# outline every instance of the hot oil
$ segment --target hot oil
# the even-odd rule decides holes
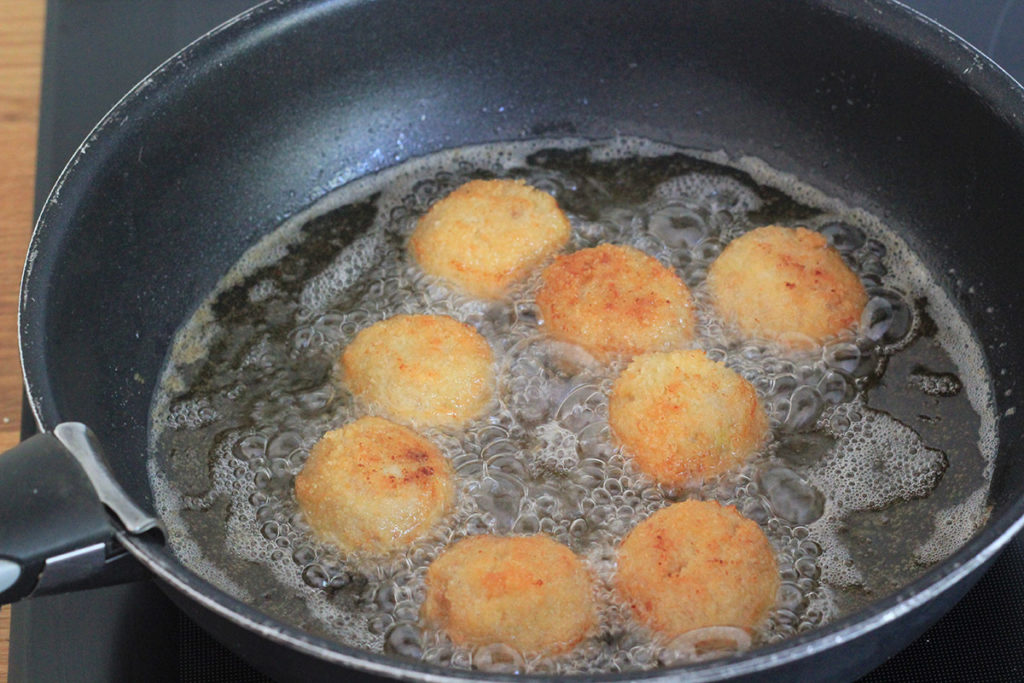
[[[636,138],[589,145],[581,141],[506,144],[444,152],[350,184],[283,226],[247,254],[178,335],[153,411],[151,474],[159,510],[180,560],[221,588],[292,624],[354,646],[458,667],[560,673],[635,670],[702,659],[751,645],[745,633],[724,628],[708,639],[726,644],[708,651],[691,637],[665,646],[635,626],[611,590],[615,547],[636,523],[675,500],[696,497],[732,504],[762,526],[776,550],[782,581],[777,607],[752,643],[773,642],[815,627],[910,581],[960,546],[984,521],[995,442],[990,392],[979,348],[947,297],[899,238],[876,221],[750,159],[733,163],[717,155],[692,155]],[[573,222],[572,250],[608,242],[635,246],[675,269],[693,291],[700,315],[698,346],[752,381],[771,418],[773,439],[746,467],[690,490],[666,491],[649,482],[612,442],[607,424],[608,392],[624,361],[599,365],[576,348],[544,339],[533,300],[536,275],[498,304],[462,297],[418,271],[403,249],[416,220],[431,204],[471,178],[518,177],[554,195]],[[473,325],[492,344],[500,380],[498,397],[488,414],[459,431],[419,430],[446,452],[459,478],[459,507],[441,527],[403,553],[384,559],[344,555],[312,538],[293,497],[293,480],[320,435],[368,413],[335,378],[335,360],[360,329],[399,313],[447,314]],[[584,557],[596,575],[601,630],[567,656],[529,661],[503,646],[464,650],[418,625],[426,567],[448,543],[476,533],[551,535]],[[735,340],[712,313],[702,284],[709,265],[730,239],[766,223],[807,226],[826,235],[864,282],[871,297],[858,336],[801,356]]]

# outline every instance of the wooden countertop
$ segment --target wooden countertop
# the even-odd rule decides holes
[[[20,276],[33,220],[34,184],[45,5],[45,0],[0,0],[0,160],[0,253],[0,454],[13,446],[19,441],[22,383],[17,341],[17,307]],[[1,608],[0,613],[0,683],[7,681],[10,608]]]

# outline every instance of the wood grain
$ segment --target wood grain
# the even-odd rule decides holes
[[[19,441],[22,383],[17,341],[17,307],[20,276],[33,220],[33,202],[45,0],[0,0],[0,452],[6,451]],[[0,612],[0,683],[7,681],[10,608],[2,608]]]

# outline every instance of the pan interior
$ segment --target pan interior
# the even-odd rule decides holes
[[[612,590],[615,546],[638,521],[675,500],[698,497],[733,504],[763,527],[777,552],[783,584],[777,607],[753,644],[775,642],[827,623],[910,583],[965,542],[986,520],[996,440],[990,383],[979,346],[955,306],[906,244],[882,221],[750,158],[684,150],[638,138],[548,140],[458,149],[428,156],[352,183],[291,220],[247,253],[177,335],[152,413],[150,477],[175,552],[186,565],[232,595],[306,630],[349,645],[451,666],[561,673],[631,670],[696,661],[749,647],[748,638],[734,628],[722,648],[706,651],[684,638],[665,647],[633,624]],[[635,245],[676,270],[695,293],[701,318],[699,347],[752,380],[769,412],[774,436],[768,447],[741,470],[690,489],[668,492],[643,477],[608,435],[607,389],[624,362],[601,366],[548,341],[537,329],[536,276],[505,301],[491,305],[460,296],[418,271],[403,247],[416,218],[432,203],[468,179],[519,177],[553,194],[573,221],[572,250],[607,242]],[[319,435],[367,412],[336,378],[335,359],[360,328],[397,313],[442,313],[473,324],[492,344],[501,377],[499,406],[463,431],[425,430],[456,466],[460,489],[458,509],[432,537],[387,560],[341,554],[311,537],[293,498],[292,481]],[[548,533],[582,555],[596,574],[602,630],[570,655],[550,660],[524,660],[503,650],[456,648],[417,622],[425,568],[443,547],[462,536],[481,533]],[[866,284],[871,298],[857,340],[838,340],[813,353],[793,355],[737,339],[713,316],[702,284],[709,264],[731,238],[769,223],[809,227],[827,236]]]

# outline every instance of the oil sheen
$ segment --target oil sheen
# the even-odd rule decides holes
[[[955,551],[984,523],[996,441],[990,383],[979,346],[953,304],[893,228],[753,159],[681,150],[639,139],[549,141],[467,147],[421,158],[349,184],[293,218],[247,252],[177,335],[152,410],[150,477],[171,546],[183,563],[220,588],[286,622],[346,645],[461,668],[558,674],[631,671],[691,662],[784,639],[839,617],[903,586]],[[608,243],[636,246],[675,270],[693,291],[700,323],[695,345],[752,381],[770,416],[773,438],[745,467],[687,490],[665,490],[644,477],[612,442],[607,422],[608,391],[623,362],[597,363],[576,349],[545,339],[534,302],[537,274],[496,303],[461,296],[419,271],[403,247],[418,218],[434,202],[471,178],[516,177],[554,195],[573,223],[572,250]],[[440,527],[404,551],[383,559],[342,554],[312,537],[294,500],[293,480],[320,435],[368,413],[336,379],[336,360],[359,329],[400,313],[446,314],[475,326],[494,349],[499,398],[488,413],[460,430],[419,430],[442,449],[458,474],[458,507]],[[636,626],[612,590],[616,545],[639,521],[674,501],[689,498],[720,500],[760,524],[776,550],[782,582],[776,609],[755,635],[725,628],[664,644]],[[530,534],[547,533],[580,554],[595,573],[601,628],[570,654],[528,659],[504,646],[462,649],[418,623],[426,568],[445,546],[472,533]],[[808,227],[824,234],[864,282],[870,297],[857,336],[799,355],[736,339],[713,315],[703,283],[709,264],[732,238],[768,223]]]

